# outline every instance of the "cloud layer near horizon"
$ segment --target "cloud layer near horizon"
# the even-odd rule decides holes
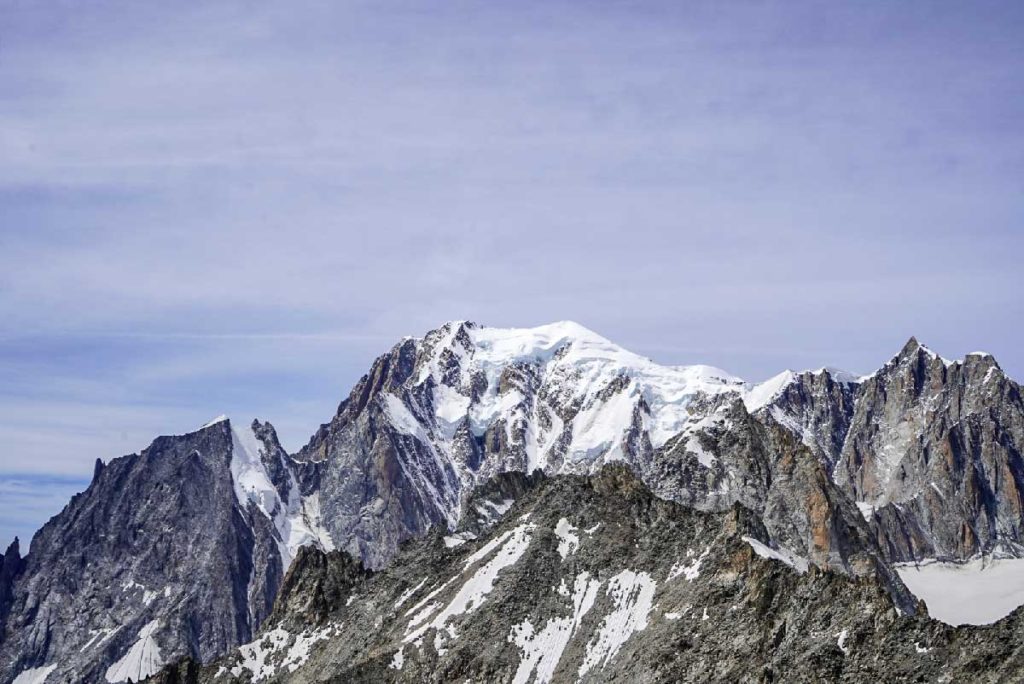
[[[663,363],[711,363],[756,381],[786,367],[845,366],[860,372],[876,368],[912,333],[948,357],[985,347],[1016,377],[1024,376],[1021,348],[1024,144],[1024,11],[1017,3],[891,3],[828,7],[814,3],[447,3],[427,8],[419,4],[298,2],[275,8],[245,2],[185,3],[100,2],[84,8],[46,1],[0,7],[0,315],[0,474],[87,479],[94,461],[143,448],[155,434],[186,431],[219,413],[271,419],[291,449],[300,446],[377,355],[399,338],[457,318],[510,327],[570,318]],[[0,537],[26,527],[0,511]]]

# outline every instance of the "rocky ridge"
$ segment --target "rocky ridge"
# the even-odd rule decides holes
[[[1012,681],[1024,674],[1022,609],[993,626],[953,628],[929,619],[907,595],[890,591],[873,573],[857,577],[821,570],[763,542],[767,534],[755,513],[737,504],[724,513],[705,513],[655,497],[627,467],[611,464],[593,475],[535,479],[496,525],[456,546],[446,544],[441,532],[405,544],[388,569],[363,575],[345,553],[308,551],[292,569],[273,615],[256,639],[227,657],[203,667],[188,662],[169,667],[154,680],[159,683],[274,682],[582,682],[641,681],[718,682],[829,681]]]
[[[27,558],[14,546],[0,562],[0,682],[47,669],[44,681],[128,681],[185,656],[203,663],[250,639],[266,618],[287,570],[308,548],[344,550],[374,570],[386,567],[404,542],[441,527],[453,549],[499,519],[530,482],[514,473],[594,474],[610,463],[626,464],[659,496],[714,515],[742,507],[759,521],[763,541],[789,559],[856,577],[872,577],[891,593],[903,591],[891,563],[930,558],[961,560],[983,554],[1020,554],[1021,450],[1024,438],[1020,389],[988,355],[974,354],[959,362],[945,361],[913,340],[877,373],[861,379],[833,369],[783,374],[754,387],[714,367],[660,367],[575,324],[563,323],[526,330],[502,330],[455,321],[418,339],[407,337],[380,358],[301,451],[287,455],[267,422],[238,427],[219,419],[188,435],[158,438],[147,451],[99,465],[93,483],[35,536]]]
[[[280,476],[275,484],[262,476],[287,458],[270,425],[254,422],[249,429],[234,429],[228,420],[220,420],[182,437],[160,437],[141,453],[98,465],[91,485],[35,535],[29,555],[21,560],[16,545],[4,555],[0,571],[0,622],[4,637],[0,647],[0,675],[4,682],[28,671],[45,672],[44,681],[96,682],[139,681],[167,663],[187,656],[208,660],[249,639],[269,613],[294,550],[317,541],[308,534],[296,534],[280,502],[298,499],[295,481]]]

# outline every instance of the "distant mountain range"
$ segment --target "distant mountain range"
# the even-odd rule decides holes
[[[406,338],[380,357],[298,454],[286,454],[269,422],[237,423],[222,417],[187,435],[157,438],[145,451],[97,464],[92,483],[37,533],[24,559],[15,543],[0,559],[0,683],[136,682],[155,674],[163,681],[465,681],[643,681],[932,680],[968,672],[1017,673],[1017,612],[992,627],[951,627],[932,620],[901,578],[903,563],[1022,557],[1024,410],[1020,389],[987,353],[949,362],[912,339],[881,369],[863,378],[830,368],[783,373],[757,386],[708,366],[662,367],[570,322],[514,331],[453,321],[421,338]]]

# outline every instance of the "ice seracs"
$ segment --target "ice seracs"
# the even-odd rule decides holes
[[[628,458],[629,439],[645,439],[652,448],[659,448],[696,419],[690,405],[699,398],[731,393],[740,396],[747,388],[742,380],[711,366],[664,366],[628,351],[574,322],[560,322],[528,329],[490,328],[454,321],[414,342],[418,366],[409,380],[380,400],[395,429],[428,445],[441,464],[453,461],[459,427],[466,425],[479,438],[495,426],[504,427],[504,441],[521,447],[523,462],[515,468],[529,472],[538,469],[574,472],[593,471],[604,463]],[[458,477],[470,487],[476,475],[460,468]]]
[[[473,437],[508,445],[506,461],[497,467],[531,472],[538,467],[549,473],[595,471],[606,463],[620,460],[633,463],[681,435],[690,437],[683,445],[705,468],[712,468],[717,460],[698,434],[714,420],[721,422],[732,401],[742,400],[748,412],[768,410],[785,426],[813,443],[813,436],[794,418],[782,414],[773,403],[790,387],[806,376],[826,375],[835,383],[854,386],[858,379],[852,374],[829,366],[807,371],[785,371],[761,383],[751,384],[723,370],[705,365],[680,366],[662,365],[627,350],[576,323],[563,321],[533,328],[490,328],[456,320],[414,341],[416,368],[408,380],[386,392],[380,403],[396,430],[427,445],[442,470],[450,464],[467,489],[477,483],[477,472],[452,455],[473,451],[460,431],[468,427]],[[441,505],[454,520],[453,502],[442,501]],[[499,427],[504,433],[500,438],[493,431]]]
[[[458,322],[444,326],[450,336],[434,346],[432,359],[421,368],[418,383],[433,376],[437,386],[447,389],[434,391],[435,417],[448,424],[468,415],[475,432],[482,433],[489,424],[513,411],[525,397],[517,390],[502,391],[501,376],[508,367],[519,363],[534,365],[539,371],[539,385],[555,395],[558,405],[577,401],[582,408],[574,423],[582,426],[573,432],[573,445],[569,451],[585,456],[604,446],[608,448],[631,418],[638,399],[643,399],[651,415],[649,427],[653,444],[660,445],[679,432],[679,426],[687,421],[686,405],[699,391],[708,394],[743,390],[743,381],[721,370],[708,366],[662,366],[624,349],[576,323],[562,322],[526,329],[489,328]],[[468,395],[468,380],[477,372],[486,380],[486,391],[473,402]],[[441,355],[458,361],[460,373],[456,384],[441,369]],[[608,392],[609,386],[620,377],[628,381],[620,392]],[[602,391],[609,397],[604,401],[594,401]],[[612,397],[619,394],[626,398],[620,402]],[[538,465],[543,465],[543,454],[538,454]],[[458,329],[466,335],[457,336]]]

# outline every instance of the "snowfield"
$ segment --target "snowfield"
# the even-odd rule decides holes
[[[914,595],[925,601],[930,616],[951,625],[971,624],[975,625],[990,624],[1009,614],[1020,605],[1024,605],[1024,559],[1012,558],[999,559],[979,558],[963,564],[935,562],[917,565],[905,564],[897,566],[899,576]]]

